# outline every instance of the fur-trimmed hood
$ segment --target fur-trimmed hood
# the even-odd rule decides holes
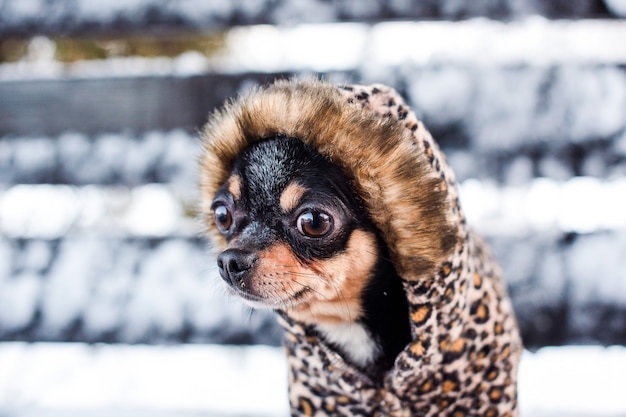
[[[214,113],[204,130],[201,185],[204,196],[212,196],[227,178],[239,153],[254,142],[274,136],[286,136],[300,139],[317,150],[341,168],[353,182],[371,217],[383,235],[399,274],[408,281],[426,278],[449,256],[458,238],[457,219],[453,219],[450,212],[452,206],[447,183],[451,179],[433,169],[433,156],[439,153],[428,132],[409,109],[400,102],[389,103],[389,87],[375,86],[372,94],[360,101],[351,99],[352,87],[339,88],[322,82],[310,81],[282,81],[251,92]],[[225,243],[220,235],[212,232],[216,244],[222,247]],[[211,222],[207,222],[211,231],[215,233]]]

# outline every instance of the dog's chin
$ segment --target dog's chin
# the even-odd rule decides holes
[[[227,287],[230,294],[239,297],[247,305],[253,308],[260,309],[271,309],[275,310],[282,309],[288,309],[301,306],[309,302],[310,298],[309,294],[313,291],[309,288],[305,288],[293,294],[285,294],[287,293],[268,295],[258,294],[254,292],[244,290],[228,285]]]

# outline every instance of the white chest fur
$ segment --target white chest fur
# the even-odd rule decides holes
[[[368,331],[360,323],[344,323],[340,324],[317,324],[316,327],[323,337],[329,342],[341,348],[342,352],[348,355],[348,359],[360,366],[364,367],[374,362],[381,352],[379,347]]]

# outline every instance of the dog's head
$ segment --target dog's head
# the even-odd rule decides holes
[[[293,317],[308,322],[341,322],[357,320],[361,314],[360,296],[374,270],[378,254],[377,235],[362,203],[353,191],[350,181],[339,168],[331,163],[315,150],[296,138],[275,137],[253,144],[240,154],[229,177],[216,194],[211,206],[214,223],[229,245],[218,257],[218,265],[221,276],[232,291],[254,306],[262,306],[285,311]]]

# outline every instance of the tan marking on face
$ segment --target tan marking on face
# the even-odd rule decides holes
[[[285,243],[277,243],[264,251],[259,253],[259,258],[255,265],[254,275],[250,281],[249,291],[265,300],[269,307],[281,307],[283,304],[297,302],[293,298],[302,291],[307,291],[308,285],[306,282],[309,277],[304,267],[294,254],[289,245]]]
[[[272,308],[285,310],[290,317],[308,324],[319,323],[337,324],[354,322],[362,316],[361,294],[370,277],[378,256],[375,235],[356,229],[350,237],[345,251],[330,259],[303,263],[297,258],[288,244],[278,243],[259,253],[259,258],[255,265],[254,276],[249,280],[248,291],[262,300],[257,302]]]
[[[229,193],[233,196],[235,200],[239,199],[241,195],[241,179],[239,175],[234,175],[229,178],[228,183],[228,189]]]
[[[280,207],[284,213],[288,213],[294,210],[298,205],[302,198],[302,197],[307,190],[302,186],[296,182],[291,182],[283,191],[280,197]]]
[[[378,256],[375,238],[373,234],[359,230],[355,230],[350,237],[345,252],[328,260],[314,262],[310,267],[320,276],[324,278],[316,288],[315,297],[310,303],[287,311],[293,318],[309,323],[327,323],[354,322],[362,316],[361,295],[370,278]]]

